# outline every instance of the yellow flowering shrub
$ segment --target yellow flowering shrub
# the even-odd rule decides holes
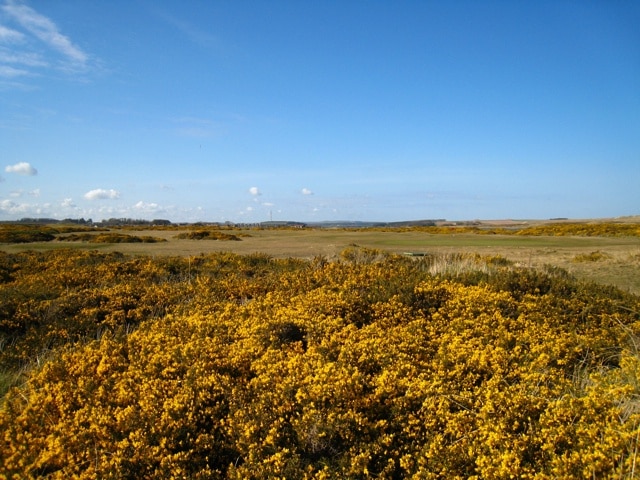
[[[640,224],[628,222],[552,222],[536,225],[521,225],[511,228],[458,224],[460,225],[424,226],[417,225],[409,226],[370,227],[371,230],[384,231],[419,231],[431,234],[446,234],[509,235],[542,236],[622,237],[626,236],[635,237],[640,237]]]
[[[70,252],[38,256],[51,278],[33,271],[31,254],[2,259],[8,273],[0,291],[8,300],[12,291],[31,303],[28,308],[17,302],[2,310],[1,334],[13,336],[13,345],[1,351],[2,365],[9,367],[43,335],[51,335],[49,357],[24,374],[24,383],[9,389],[0,408],[0,478],[179,478],[286,479],[379,478],[447,479],[452,478],[633,478],[640,435],[640,299],[613,289],[578,283],[561,273],[525,271],[488,258],[480,275],[470,271],[434,276],[417,260],[351,249],[337,262],[272,259],[260,253],[244,257],[223,253],[189,259],[137,257]]]
[[[597,236],[608,237],[631,236],[640,237],[640,224],[636,223],[616,223],[610,222],[588,223],[575,223],[569,222],[567,223],[559,223],[533,226],[517,231],[521,235],[539,235],[562,236]]]

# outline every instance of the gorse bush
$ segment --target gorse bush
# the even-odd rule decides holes
[[[106,233],[96,234],[90,233],[74,234],[58,237],[57,240],[62,241],[80,241],[92,243],[151,243],[166,242],[166,240],[161,238],[149,236],[139,236],[110,232],[112,233]]]
[[[372,227],[371,230],[386,231],[419,231],[431,234],[444,234],[448,235],[455,234],[500,235],[545,236],[571,236],[594,237],[640,237],[640,223],[620,223],[608,222],[588,223],[564,222],[562,223],[552,223],[530,226],[521,226],[514,228],[488,227],[461,225],[439,226],[414,226],[392,227]]]
[[[114,333],[122,329],[134,329],[141,321],[160,318],[176,309],[189,304],[197,288],[206,288],[213,297],[209,299],[213,305],[218,301],[245,300],[267,290],[283,271],[300,268],[301,262],[296,260],[273,261],[261,254],[243,257],[227,254],[186,258],[168,257],[153,259],[146,257],[127,257],[118,253],[105,254],[89,251],[62,250],[43,253],[0,254],[0,284],[0,368],[20,369],[31,362],[33,358],[53,348],[82,340],[95,338],[107,330]]]
[[[4,225],[0,227],[0,243],[18,243],[41,242],[46,242],[56,239],[54,234],[56,232],[49,228],[24,225]]]
[[[104,229],[98,229],[76,225],[70,226],[61,225],[53,226],[46,225],[14,224],[8,223],[0,225],[0,243],[20,243],[43,242],[48,242],[56,239],[56,235],[74,232],[102,231]]]
[[[640,299],[618,290],[574,281],[567,273],[550,268],[543,272],[521,269],[495,258],[448,257],[443,263],[462,263],[465,268],[431,268],[439,259],[411,259],[350,247],[340,262],[279,260],[259,254],[243,257],[224,253],[190,258],[131,258],[116,254],[64,252],[4,256],[3,299],[21,298],[2,307],[2,364],[6,372],[25,367],[21,382],[5,395],[0,415],[0,474],[8,478],[310,478],[635,478],[640,432]],[[45,348],[51,353],[38,366],[27,364]]]
[[[194,230],[176,235],[176,238],[181,239],[204,240],[202,239],[211,240],[223,240],[240,241],[241,239],[239,236],[218,231],[212,230]]]
[[[604,222],[600,223],[561,223],[533,226],[516,231],[520,235],[538,235],[561,236],[589,236],[611,237],[632,236],[636,237],[640,236],[640,224],[634,223],[619,223]]]

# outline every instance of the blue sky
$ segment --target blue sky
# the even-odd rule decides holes
[[[640,3],[635,1],[240,1],[113,0],[108,2],[0,0],[0,220],[36,217],[105,219],[124,217],[178,221],[361,220],[543,218],[558,217],[585,218],[640,215]]]

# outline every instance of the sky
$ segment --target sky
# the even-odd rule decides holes
[[[347,0],[305,1],[114,0],[107,2],[76,0],[0,0],[0,221],[27,217],[105,219],[112,218],[167,219],[173,222],[354,221],[593,218],[640,215],[640,2],[628,0],[416,1]]]

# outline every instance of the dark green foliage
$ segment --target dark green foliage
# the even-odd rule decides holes
[[[42,242],[46,242],[54,240],[55,236],[50,228],[43,226],[17,225],[5,225],[0,227],[0,243],[21,243]]]
[[[217,231],[213,230],[195,230],[189,232],[176,235],[176,238],[181,239],[204,240],[209,240],[238,241],[242,240],[238,236]]]
[[[115,233],[104,233],[100,234],[85,233],[81,234],[73,234],[57,238],[61,241],[79,241],[93,243],[150,243],[165,242],[165,239],[148,236],[138,236]]]

